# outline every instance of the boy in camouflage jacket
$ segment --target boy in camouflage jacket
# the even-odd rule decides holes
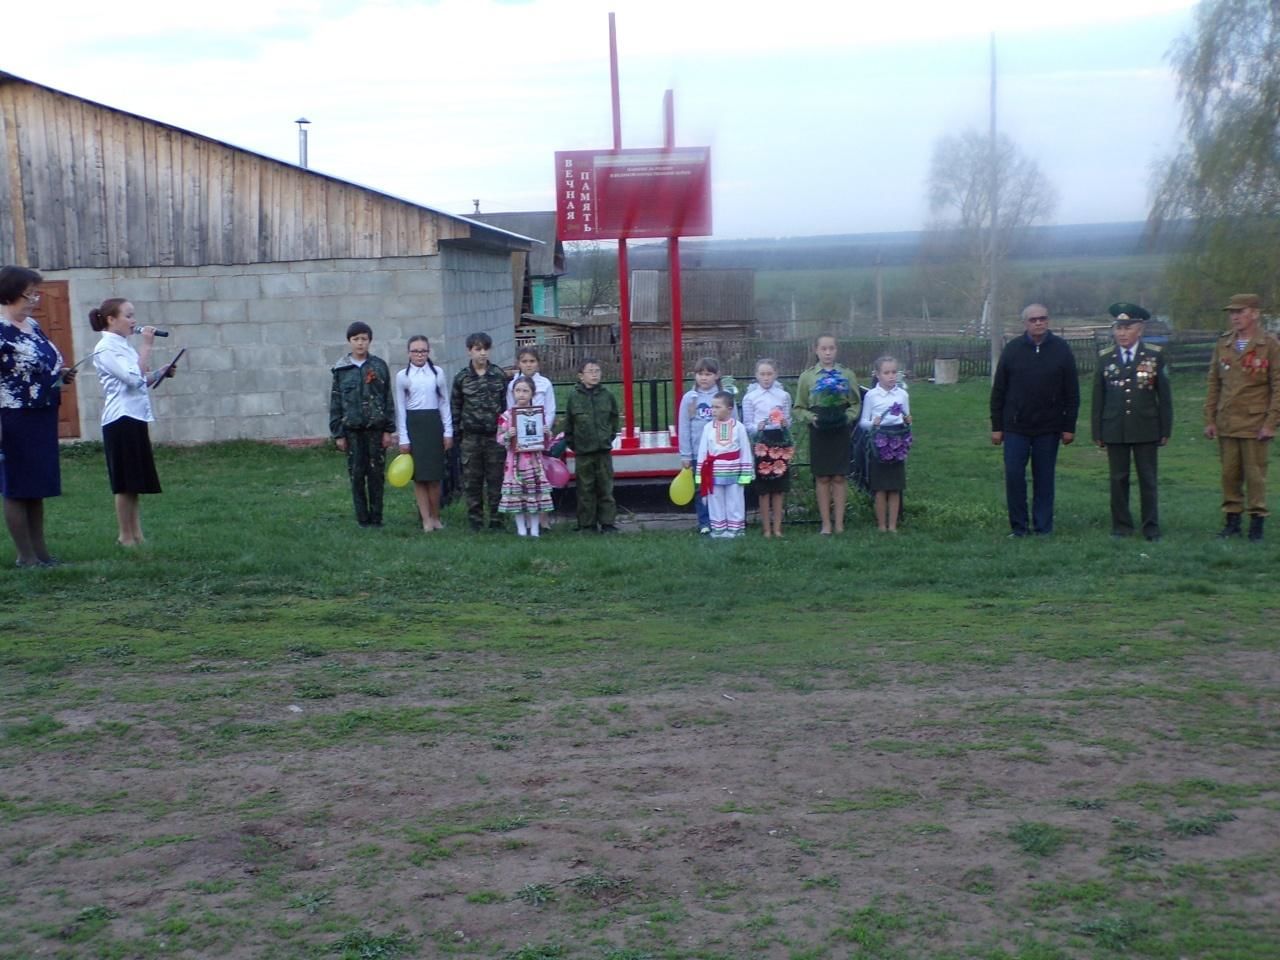
[[[387,364],[369,352],[373,332],[368,324],[358,321],[349,326],[346,334],[351,352],[333,365],[329,424],[330,434],[339,450],[346,453],[356,519],[361,527],[381,527],[383,518],[384,468],[385,448],[395,442],[390,373]]]
[[[502,369],[488,361],[493,339],[483,332],[469,334],[466,340],[469,362],[454,378],[451,397],[455,434],[461,434],[460,446],[464,490],[471,529],[479,531],[485,524],[485,501],[488,506],[488,524],[491,529],[502,529],[505,523],[498,513],[506,450],[496,440],[498,419],[506,406],[506,377]]]

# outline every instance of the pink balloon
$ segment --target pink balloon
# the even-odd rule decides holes
[[[549,456],[544,455],[543,460],[544,469],[548,481],[553,488],[562,489],[569,484],[571,477],[569,470],[562,460]]]

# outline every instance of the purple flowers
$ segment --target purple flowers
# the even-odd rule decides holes
[[[873,442],[882,463],[906,461],[912,442],[912,436],[909,432],[903,433],[889,433],[877,431],[873,438]]]
[[[896,416],[901,416],[904,411],[903,405],[899,402],[895,402],[888,410],[889,415]]]

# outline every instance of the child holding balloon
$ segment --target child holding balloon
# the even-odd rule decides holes
[[[517,432],[517,409],[531,407],[536,385],[531,378],[520,374],[513,382],[510,390],[515,403],[499,416],[497,442],[505,446],[507,450],[498,509],[500,513],[514,514],[518,536],[540,537],[541,513],[552,511],[551,487],[544,469],[542,450],[521,449]],[[546,435],[544,430],[542,436],[545,447]]]

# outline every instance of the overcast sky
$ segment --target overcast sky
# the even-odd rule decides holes
[[[1167,49],[1193,22],[1190,0],[913,0],[767,0],[507,0],[221,0],[216,4],[147,0],[50,0],[16,6],[0,70],[295,163],[297,159],[296,117],[309,117],[311,167],[453,213],[469,212],[476,197],[486,212],[553,208],[553,151],[610,146],[607,12],[618,13],[624,147],[660,144],[662,91],[674,88],[678,143],[712,146],[715,236],[760,237],[919,229],[926,218],[925,181],[933,142],[940,136],[987,124],[989,31],[998,33],[1000,127],[1040,164],[1061,194],[1056,223],[1138,220],[1145,216],[1153,163],[1177,146],[1178,111]]]

